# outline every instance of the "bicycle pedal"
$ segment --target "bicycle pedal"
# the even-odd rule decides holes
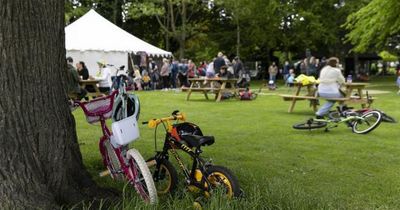
[[[104,171],[99,173],[100,178],[101,177],[104,177],[110,175],[111,173],[111,171],[107,169],[107,170]]]

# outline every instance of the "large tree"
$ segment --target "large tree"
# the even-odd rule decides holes
[[[198,21],[207,5],[203,1],[197,0],[134,0],[129,4],[129,18],[133,18],[133,19],[145,16],[151,16],[155,17],[161,30],[166,36],[166,48],[169,49],[168,39],[173,38],[178,43],[179,47],[178,53],[180,59],[185,57],[186,40],[198,32],[202,25]],[[154,31],[157,31],[155,26],[150,26],[155,28]]]
[[[74,118],[69,111],[65,87],[68,76],[65,60],[64,31],[64,2],[51,0],[34,1],[30,0],[0,0],[0,75],[0,93],[2,97],[0,103],[0,209],[55,209],[61,205],[75,203],[87,198],[91,198],[100,192],[92,181],[83,164],[77,141]]]
[[[355,46],[354,50],[358,52],[364,52],[370,49],[380,49],[384,48],[389,44],[391,38],[399,39],[400,33],[400,17],[399,19],[400,4],[400,0],[372,0],[370,3],[348,17],[345,27],[351,31],[349,33],[346,38]]]

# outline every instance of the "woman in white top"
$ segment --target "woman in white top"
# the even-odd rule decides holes
[[[342,74],[340,69],[337,67],[339,63],[339,58],[333,57],[328,59],[327,65],[321,70],[319,79],[320,83],[318,87],[318,93],[320,97],[325,98],[339,98],[343,97],[339,90],[340,86],[345,83],[345,79]],[[328,114],[333,105],[334,105],[335,101],[326,100],[328,101],[316,112],[317,118],[320,117],[321,119],[324,115]]]
[[[99,88],[100,92],[108,94],[109,93],[112,82],[111,81],[111,71],[108,67],[107,69],[105,62],[97,62],[99,66],[99,70],[94,79],[99,80]]]

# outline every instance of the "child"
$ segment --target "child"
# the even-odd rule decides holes
[[[150,81],[151,79],[148,74],[147,72],[148,71],[144,72],[142,79],[143,83],[143,86],[144,90],[149,90],[150,88]]]
[[[292,87],[293,87],[294,83],[295,76],[294,71],[295,70],[291,69],[289,71],[289,75],[286,81],[287,86]]]
[[[141,78],[142,78],[138,67],[136,66],[134,66],[134,76],[135,76],[133,80],[137,89],[138,90],[142,90],[141,83]]]

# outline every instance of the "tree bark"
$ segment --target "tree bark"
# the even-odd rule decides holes
[[[239,17],[237,17],[236,20],[236,31],[237,35],[236,46],[236,55],[239,56],[240,56],[240,52],[241,38],[240,36],[241,32],[239,22]]]
[[[182,22],[181,31],[179,39],[179,58],[182,59],[185,57],[185,51],[186,37],[186,33],[187,15],[187,9],[185,0],[182,0],[181,3],[181,18]]]
[[[40,1],[24,0],[0,0],[0,76],[0,93],[2,97],[0,103],[0,209],[53,209],[66,204],[77,203],[84,199],[93,197],[97,188],[84,167],[77,140],[74,119],[70,112],[67,101],[66,82],[68,76],[65,61],[64,20],[64,1],[44,0]]]
[[[122,27],[123,23],[122,16],[122,10],[123,0],[114,0],[113,7],[113,23],[118,26],[121,27]]]

